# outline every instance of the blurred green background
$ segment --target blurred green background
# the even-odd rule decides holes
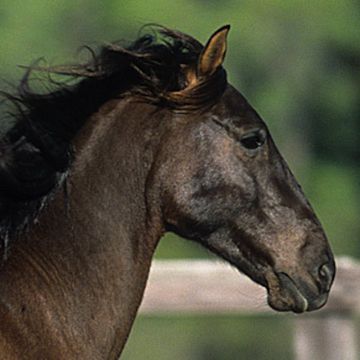
[[[143,24],[157,23],[186,32],[205,42],[210,34],[220,26],[228,23],[232,25],[226,62],[229,80],[244,94],[269,125],[274,138],[313,205],[324,226],[336,255],[360,256],[360,145],[360,0],[318,0],[313,2],[301,0],[174,0],[137,0],[77,0],[48,1],[40,0],[5,0],[0,3],[0,76],[3,88],[19,80],[23,72],[17,65],[28,65],[34,60],[44,56],[50,64],[75,61],[77,49],[83,44],[94,45],[119,39],[133,40]],[[122,359],[142,359],[174,360],[191,359],[256,359],[292,359],[291,336],[293,315],[264,317],[214,316],[138,317]],[[209,253],[195,245],[169,234],[162,240],[156,258],[180,258],[209,257]]]

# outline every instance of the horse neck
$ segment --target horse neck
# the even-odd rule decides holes
[[[101,239],[105,234],[114,239],[114,244],[119,248],[119,238],[126,238],[132,241],[128,245],[131,258],[137,259],[150,251],[152,255],[162,228],[158,190],[149,180],[152,168],[161,137],[165,129],[161,116],[153,116],[154,107],[147,104],[141,104],[129,99],[110,103],[103,107],[100,112],[95,115],[79,135],[75,142],[76,159],[73,166],[72,175],[68,181],[69,199],[70,203],[68,210],[73,226],[80,223],[94,229]],[[124,253],[124,249],[120,244],[120,250]]]
[[[67,182],[68,190],[68,204],[60,191],[44,212],[23,241],[19,241],[13,250],[12,262],[21,262],[36,289],[32,289],[38,300],[47,302],[46,307],[63,314],[62,335],[67,327],[71,327],[71,334],[75,330],[89,350],[89,342],[93,342],[95,351],[103,351],[102,356],[117,355],[124,344],[141,300],[154,250],[163,230],[160,218],[156,187],[149,185],[149,175],[162,131],[160,116],[150,116],[151,106],[136,104],[128,100],[121,100],[106,105],[88,121],[75,140],[75,160]]]

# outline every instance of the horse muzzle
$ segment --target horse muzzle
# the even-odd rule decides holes
[[[335,266],[333,262],[328,262],[317,269],[315,277],[314,274],[297,272],[294,274],[282,271],[278,272],[274,271],[266,275],[268,294],[268,302],[271,307],[278,311],[292,311],[296,313],[302,313],[306,311],[311,311],[316,310],[322,307],[326,304],[335,273]]]

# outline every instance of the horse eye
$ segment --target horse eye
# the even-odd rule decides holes
[[[265,142],[265,135],[264,131],[260,130],[256,130],[246,134],[240,139],[241,144],[247,149],[252,150],[254,150],[262,146]]]

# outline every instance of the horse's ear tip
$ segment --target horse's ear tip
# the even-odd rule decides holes
[[[217,32],[219,33],[220,32],[225,32],[227,34],[231,28],[231,25],[230,24],[226,24],[219,28]]]
[[[231,27],[230,24],[225,24],[227,25],[224,25],[219,28],[213,34],[210,39],[222,39],[222,41],[226,41],[226,39],[228,35],[229,31]]]

